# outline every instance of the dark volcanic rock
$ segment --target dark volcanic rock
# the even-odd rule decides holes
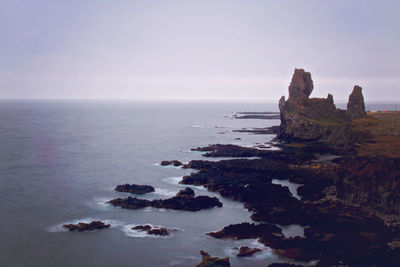
[[[337,195],[337,197],[357,204],[387,213],[400,214],[400,158],[388,159],[383,160],[378,158],[358,157],[357,158],[343,159],[340,165],[337,169],[337,175],[334,183]]]
[[[189,187],[178,192],[176,196],[168,199],[148,200],[129,197],[124,199],[120,198],[114,199],[108,202],[114,206],[119,206],[126,209],[139,209],[147,207],[161,208],[177,210],[197,211],[214,207],[222,207],[222,204],[217,197],[200,196],[194,197],[194,192]]]
[[[204,251],[200,251],[200,253],[202,256],[202,261],[201,263],[194,265],[197,267],[230,267],[229,258],[225,258],[211,257],[208,253]]]
[[[282,233],[280,228],[274,225],[268,224],[257,224],[247,223],[233,224],[225,227],[221,230],[217,232],[211,232],[206,234],[216,238],[220,238],[224,239],[228,238],[237,239],[251,239],[263,237],[270,237],[274,236],[283,237]]]
[[[64,224],[63,227],[68,229],[70,231],[74,231],[76,230],[80,232],[85,231],[92,231],[92,230],[108,228],[112,225],[108,224],[106,224],[100,221],[93,221],[89,223],[86,223],[80,222],[77,224]]]
[[[246,223],[228,226],[220,231],[207,234],[216,238],[230,238],[237,239],[258,238],[260,242],[274,249],[281,256],[303,261],[320,260],[319,266],[333,266],[346,264],[350,266],[367,266],[371,263],[377,265],[384,258],[396,258],[389,248],[387,244],[400,235],[400,231],[388,228],[381,219],[362,211],[359,207],[345,206],[335,202],[321,201],[325,195],[324,191],[330,189],[336,180],[335,171],[338,167],[332,166],[327,169],[320,164],[314,164],[312,168],[290,164],[290,157],[281,162],[279,157],[275,158],[249,160],[248,159],[224,160],[218,162],[204,161],[192,161],[187,165],[200,171],[184,177],[181,183],[188,184],[203,185],[209,190],[218,192],[223,196],[244,202],[246,208],[253,212],[252,219],[259,221],[283,225],[296,224],[307,226],[305,230],[305,237],[285,238],[278,227],[264,223],[258,225]],[[275,184],[271,184],[271,180],[278,178],[304,184],[299,191],[307,202],[293,198],[287,188]],[[359,174],[361,180],[361,174],[368,174],[364,171]],[[361,167],[355,164],[355,170]],[[350,192],[351,186],[345,189]]]
[[[121,192],[126,192],[134,194],[143,194],[148,193],[156,191],[155,190],[153,186],[147,185],[126,184],[122,185],[118,185],[114,190]]]
[[[350,94],[349,99],[347,106],[348,115],[349,115],[351,119],[355,119],[365,117],[366,115],[364,100],[362,93],[362,89],[361,87],[356,85],[357,86],[354,86],[353,92]]]
[[[177,160],[173,160],[171,161],[163,161],[159,164],[161,165],[164,166],[172,165],[176,167],[183,165],[184,164]]]
[[[280,126],[273,126],[271,127],[261,128],[243,129],[234,130],[231,132],[241,132],[245,133],[260,134],[278,134],[280,130]],[[235,140],[239,140],[241,139],[237,139]]]
[[[323,152],[325,148],[319,147],[307,146],[296,148],[286,148],[282,147],[282,151],[263,150],[255,148],[244,147],[236,145],[228,144],[214,144],[207,147],[198,147],[190,150],[195,151],[207,152],[202,156],[207,157],[259,157],[264,159],[277,160],[281,162],[292,162],[290,163],[308,161],[316,158],[313,152]],[[183,166],[183,168],[190,168],[190,163]]]
[[[244,247],[240,247],[239,252],[237,255],[239,257],[248,257],[253,255],[253,254],[261,251],[261,249],[257,248],[250,248],[246,246],[242,246]]]
[[[134,230],[145,231],[146,233],[150,235],[167,236],[170,234],[170,231],[178,231],[175,229],[169,229],[162,227],[153,227],[150,225],[139,225],[131,228]]]

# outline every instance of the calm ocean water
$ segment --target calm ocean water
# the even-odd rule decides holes
[[[217,143],[233,143],[248,145],[269,141],[272,136],[232,133],[231,130],[246,127],[262,127],[278,124],[278,121],[254,120],[237,120],[230,118],[234,111],[277,111],[277,104],[153,103],[82,101],[0,101],[0,237],[0,266],[191,266],[201,261],[199,250],[206,250],[213,256],[231,256],[232,266],[265,266],[276,259],[269,250],[254,240],[235,241],[215,239],[204,234],[234,223],[250,221],[250,214],[241,203],[228,200],[195,186],[196,194],[204,194],[218,197],[223,201],[224,207],[197,212],[175,211],[151,209],[132,211],[110,206],[103,202],[113,198],[128,196],[123,193],[114,192],[113,188],[118,184],[127,183],[149,184],[156,187],[156,192],[146,195],[150,199],[171,197],[182,187],[176,182],[191,171],[172,167],[161,167],[156,164],[163,160],[176,159],[187,162],[193,159],[201,159],[201,154],[190,152],[190,148]],[[108,230],[78,233],[64,231],[60,226],[66,222],[101,220],[109,222],[114,226]],[[144,236],[129,230],[130,226],[144,223],[180,229],[167,239]],[[250,259],[236,259],[233,248],[246,244],[263,248],[263,252]],[[235,140],[238,136],[243,140]]]
[[[104,204],[107,200],[128,195],[112,191],[117,184],[126,183],[149,184],[156,187],[156,192],[144,196],[150,199],[171,197],[182,187],[176,183],[191,171],[172,167],[162,167],[156,164],[161,161],[175,159],[185,162],[202,158],[200,153],[190,152],[190,148],[217,143],[232,143],[242,145],[252,145],[269,141],[273,136],[233,133],[232,130],[247,127],[265,127],[279,124],[278,120],[236,120],[231,117],[234,111],[277,111],[277,104],[158,103],[82,101],[0,101],[0,255],[0,266],[191,266],[201,261],[199,250],[205,250],[215,256],[230,256],[232,266],[265,266],[269,263],[279,261],[269,250],[254,240],[218,240],[203,234],[210,231],[216,231],[229,224],[250,221],[250,214],[241,203],[229,200],[198,187],[193,187],[197,194],[216,196],[223,202],[224,207],[195,212],[148,209],[135,211],[122,209]],[[66,222],[101,220],[113,224],[109,230],[78,233],[64,231],[60,226]],[[131,226],[144,223],[180,229],[169,238],[154,238],[130,231]],[[234,248],[244,245],[263,248],[262,252],[251,258],[239,259],[234,256]]]

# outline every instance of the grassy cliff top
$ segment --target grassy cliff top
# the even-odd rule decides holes
[[[366,142],[359,144],[358,153],[359,156],[369,156],[367,157],[383,156],[391,158],[396,158],[400,157],[400,112],[391,111],[393,112],[368,112],[367,117],[353,121],[354,126],[357,131],[368,132],[370,138],[368,138]]]

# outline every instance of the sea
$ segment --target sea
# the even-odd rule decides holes
[[[271,250],[255,240],[219,240],[204,234],[208,232],[217,231],[230,224],[252,221],[250,217],[251,213],[244,208],[242,203],[228,199],[197,186],[191,186],[197,195],[217,196],[224,206],[195,212],[147,208],[140,210],[128,210],[106,204],[108,200],[131,195],[114,191],[115,185],[128,183],[153,185],[156,191],[139,197],[149,199],[170,198],[186,186],[178,184],[182,177],[196,170],[160,165],[161,160],[179,160],[185,163],[191,160],[205,159],[200,152],[192,152],[191,148],[213,144],[235,144],[249,147],[270,142],[274,135],[261,135],[232,131],[236,129],[268,127],[279,124],[279,120],[234,119],[235,112],[250,111],[278,111],[277,103],[237,103],[161,102],[58,100],[0,100],[0,266],[193,266],[201,261],[200,250],[206,250],[211,256],[230,257],[231,266],[265,266],[273,262],[283,262]],[[86,232],[69,232],[61,226],[68,223],[88,222],[98,219],[112,225],[109,229]],[[133,226],[143,224],[178,229],[167,237],[155,237],[132,230]],[[242,246],[257,247],[262,251],[249,258],[237,258],[238,248]],[[294,226],[284,226],[284,235],[294,236],[299,234],[299,229]],[[384,109],[395,109],[392,105]]]

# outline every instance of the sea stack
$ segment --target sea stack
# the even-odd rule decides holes
[[[366,116],[366,114],[364,100],[362,93],[362,89],[360,86],[356,85],[353,90],[349,97],[349,100],[347,106],[347,112],[350,118],[353,119],[361,118]]]
[[[351,133],[351,121],[366,116],[364,101],[361,87],[355,86],[353,91],[349,98],[348,110],[337,109],[332,95],[328,94],[327,98],[309,98],[314,88],[310,72],[305,72],[304,69],[295,69],[289,88],[289,97],[286,101],[283,95],[279,102],[281,122],[280,131],[277,137],[281,140],[289,142],[312,142],[327,143],[330,145],[341,147],[347,147],[357,141],[357,135]]]

